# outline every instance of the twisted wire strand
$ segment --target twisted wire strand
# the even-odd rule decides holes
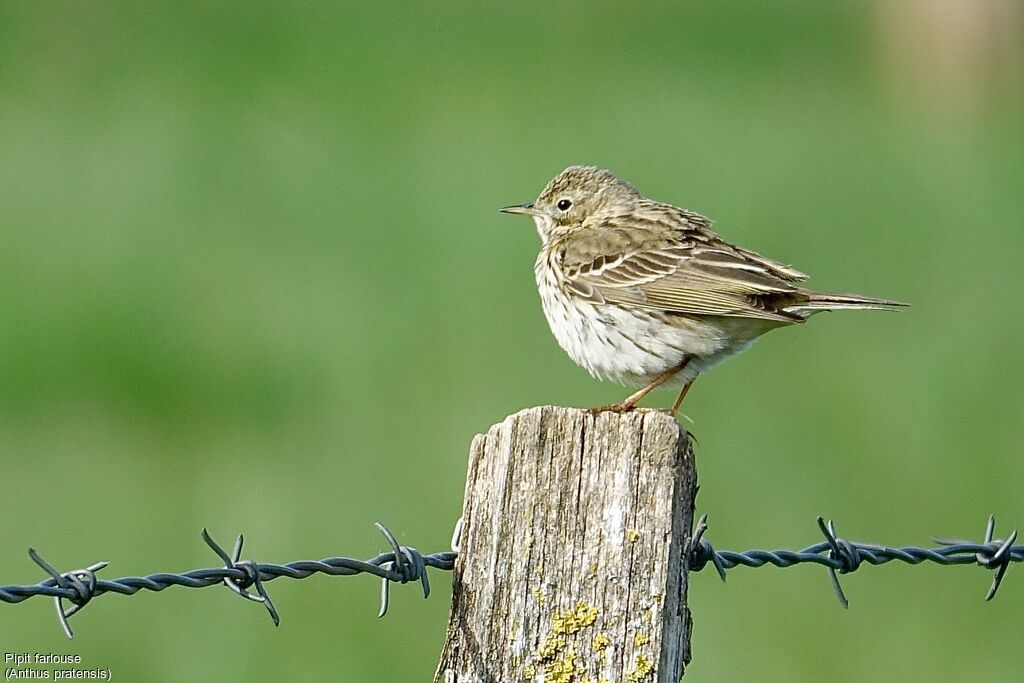
[[[1010,563],[1024,561],[1024,545],[1013,545],[1017,538],[1017,531],[1013,531],[1006,539],[994,539],[995,517],[988,518],[983,542],[979,543],[970,540],[935,538],[940,547],[930,548],[910,546],[893,547],[846,540],[837,535],[832,521],[826,522],[820,516],[816,521],[826,540],[796,551],[785,549],[771,550],[719,551],[704,537],[707,529],[707,515],[703,515],[696,526],[691,544],[691,571],[701,571],[710,563],[724,582],[727,570],[738,566],[759,567],[770,565],[782,568],[808,563],[825,566],[828,570],[836,595],[843,607],[848,607],[848,602],[837,576],[855,571],[865,562],[872,565],[879,565],[894,561],[915,565],[928,562],[946,566],[952,565],[977,564],[995,572],[985,600],[990,600],[996,595]]]
[[[230,555],[223,550],[204,528],[202,538],[226,564],[222,567],[197,569],[179,573],[156,573],[145,576],[131,576],[110,580],[97,579],[96,573],[108,565],[104,562],[62,573],[53,568],[33,549],[29,548],[29,556],[51,576],[37,584],[0,586],[0,602],[16,603],[38,596],[53,597],[60,624],[68,638],[74,637],[68,619],[95,597],[108,593],[131,595],[144,590],[158,592],[173,586],[200,588],[223,584],[242,597],[265,605],[275,625],[279,624],[279,616],[263,584],[278,578],[304,579],[313,575],[346,576],[368,574],[381,578],[382,584],[379,617],[386,615],[389,604],[388,585],[420,581],[425,599],[430,591],[427,568],[449,571],[453,570],[457,552],[445,551],[424,555],[414,548],[399,544],[392,533],[379,522],[377,526],[392,548],[391,552],[379,554],[366,560],[344,557],[331,557],[316,561],[296,561],[285,564],[261,563],[239,560],[244,538],[239,536]],[[249,587],[256,588],[256,594],[249,592]],[[70,607],[64,607],[64,601],[71,603]]]
[[[333,557],[315,561],[297,561],[286,564],[260,563],[255,565],[263,582],[282,577],[302,579],[318,573],[334,576],[348,576],[367,573],[388,581],[400,583],[420,579],[424,576],[407,577],[397,570],[382,567],[394,560],[393,554],[381,554],[366,560],[341,557]],[[199,569],[178,573],[156,573],[145,576],[131,576],[110,580],[97,580],[92,596],[112,593],[132,595],[142,590],[159,592],[172,586],[199,588],[220,584],[225,580],[246,582],[250,575],[242,569],[221,567]],[[16,585],[0,586],[0,601],[14,604],[39,595],[74,600],[80,595],[74,587],[60,587],[52,577],[34,585]],[[424,566],[445,571],[453,570],[456,553],[451,550],[422,556]]]

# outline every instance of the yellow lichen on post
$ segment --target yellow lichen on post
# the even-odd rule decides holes
[[[577,672],[576,667],[576,653],[570,646],[561,657],[545,665],[545,683],[572,683]]]
[[[636,656],[634,669],[627,674],[627,680],[630,683],[638,683],[652,674],[654,669],[653,665],[646,656],[640,654]]]
[[[599,615],[599,610],[579,600],[575,606],[564,612],[557,611],[552,614],[550,627],[535,652],[531,662],[524,669],[524,678],[530,682],[542,671],[544,683],[582,683],[583,678],[577,678],[577,674],[584,675],[577,665],[577,654],[574,645],[576,640],[575,635],[582,630],[591,627],[596,621]]]
[[[599,613],[597,608],[588,605],[580,600],[574,607],[563,613],[555,613],[552,618],[552,632],[560,634],[574,634],[583,628],[591,626],[596,620]]]
[[[564,637],[552,633],[548,633],[535,653],[535,659],[542,662],[554,659],[566,646],[566,641]]]

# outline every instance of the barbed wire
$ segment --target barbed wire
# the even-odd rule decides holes
[[[202,538],[224,563],[223,567],[193,570],[181,573],[157,573],[142,577],[127,577],[111,580],[99,580],[95,574],[109,565],[105,561],[67,572],[58,572],[33,549],[29,548],[29,556],[51,577],[37,584],[0,586],[0,602],[17,603],[36,596],[53,596],[59,621],[68,638],[74,637],[68,619],[96,597],[106,593],[132,595],[142,590],[159,592],[171,586],[202,588],[222,583],[243,598],[264,604],[275,625],[280,623],[279,615],[265,588],[266,583],[280,577],[302,579],[317,574],[348,576],[366,573],[381,578],[381,588],[379,617],[383,617],[389,608],[389,584],[419,581],[425,598],[429,596],[430,588],[427,567],[448,571],[453,569],[457,552],[447,551],[424,555],[412,547],[400,545],[394,535],[382,524],[374,523],[391,547],[391,551],[365,560],[342,557],[332,557],[317,561],[298,561],[282,565],[240,560],[244,539],[240,534],[230,555],[203,529]],[[70,608],[64,605],[65,600],[71,603]],[[248,591],[254,587],[255,594]]]
[[[29,557],[50,576],[37,584],[0,586],[0,602],[16,603],[38,596],[53,597],[60,624],[68,638],[74,637],[68,620],[97,596],[110,592],[130,596],[142,590],[158,592],[172,586],[199,588],[223,584],[243,598],[264,604],[276,627],[281,620],[264,584],[280,577],[302,579],[317,574],[345,576],[367,573],[381,578],[379,618],[388,612],[390,583],[420,582],[425,599],[431,593],[427,568],[451,572],[458,554],[462,525],[460,517],[453,533],[450,550],[424,555],[413,547],[401,545],[385,525],[375,523],[392,550],[365,560],[343,557],[332,557],[317,561],[297,561],[282,565],[240,560],[244,541],[239,534],[230,555],[203,529],[202,538],[224,563],[223,567],[105,580],[98,579],[96,573],[109,566],[105,561],[67,572],[59,572],[30,547]],[[995,572],[985,600],[991,600],[996,594],[1011,562],[1024,562],[1024,545],[1014,545],[1018,534],[1015,530],[1005,539],[994,539],[995,519],[989,516],[982,543],[967,540],[935,538],[938,548],[894,547],[850,541],[837,536],[833,522],[816,519],[825,540],[798,551],[783,549],[775,550],[719,551],[706,539],[707,514],[698,519],[690,546],[690,571],[700,572],[710,564],[724,581],[728,570],[738,566],[757,567],[771,565],[782,568],[810,562],[827,567],[835,593],[844,608],[849,604],[837,576],[855,571],[864,564],[878,565],[897,560],[913,565],[928,562],[944,565],[977,564]]]
[[[940,547],[930,548],[908,546],[894,547],[851,541],[839,537],[831,520],[826,523],[822,517],[817,517],[817,524],[826,540],[798,551],[786,550],[750,550],[742,552],[717,551],[704,536],[708,527],[706,513],[698,520],[691,543],[691,571],[700,571],[711,564],[724,582],[727,570],[738,566],[759,567],[769,564],[782,568],[804,563],[813,563],[827,567],[836,596],[845,609],[849,604],[838,578],[838,574],[847,574],[857,570],[865,562],[874,566],[896,561],[916,565],[926,561],[942,565],[977,564],[995,572],[985,600],[994,598],[1011,562],[1024,562],[1024,545],[1013,545],[1017,538],[1017,530],[1004,539],[994,539],[995,516],[988,517],[983,542],[941,537],[932,538]]]

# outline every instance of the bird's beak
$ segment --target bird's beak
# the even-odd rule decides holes
[[[505,213],[512,214],[535,216],[541,215],[541,211],[534,208],[533,204],[524,204],[522,205],[514,205],[501,208],[500,211]]]

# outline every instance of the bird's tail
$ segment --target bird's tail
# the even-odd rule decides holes
[[[847,309],[868,309],[892,311],[896,311],[909,305],[903,302],[853,294],[816,292],[805,290],[801,292],[805,298],[789,306],[785,310],[791,313],[806,316],[823,311]]]

